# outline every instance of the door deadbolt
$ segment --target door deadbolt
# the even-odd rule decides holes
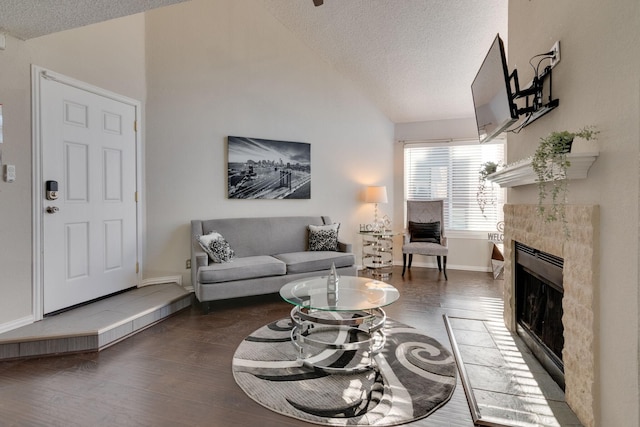
[[[46,193],[45,195],[47,200],[57,200],[58,198],[58,182],[56,181],[46,181],[45,186]]]
[[[53,214],[59,211],[59,208],[54,206],[50,206],[46,208],[46,212],[50,214]]]

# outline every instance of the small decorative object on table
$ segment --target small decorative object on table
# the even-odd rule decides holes
[[[336,270],[335,265],[333,262],[332,265],[330,273],[327,280],[327,291],[330,292],[337,292],[339,280],[339,277]]]
[[[373,231],[373,227],[372,224],[360,224],[360,232],[362,233],[367,232],[371,232]]]
[[[332,265],[331,270],[327,280],[327,302],[330,307],[336,307],[338,300],[338,291],[339,277],[336,270],[334,262]]]
[[[392,227],[391,228],[392,224],[391,220],[388,215],[384,215],[382,219],[382,221],[384,228],[385,231],[390,231]]]

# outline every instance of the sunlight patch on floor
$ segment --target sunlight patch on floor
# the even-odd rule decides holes
[[[556,384],[520,339],[512,334],[505,326],[502,319],[502,301],[494,298],[481,298],[479,301],[485,312],[489,313],[488,320],[469,319],[444,316],[467,396],[475,421],[500,426],[535,427],[542,425],[554,427],[582,425],[566,403],[562,389]]]

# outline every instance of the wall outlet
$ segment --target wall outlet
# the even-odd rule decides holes
[[[15,182],[16,178],[16,169],[15,165],[10,165],[6,164],[5,166],[4,164],[4,179],[7,183],[11,183]]]
[[[550,50],[553,54],[550,65],[552,69],[554,67],[560,62],[561,57],[560,56],[560,41],[556,41]]]
[[[191,267],[191,259],[187,259],[185,265],[186,265],[186,269],[190,269]]]

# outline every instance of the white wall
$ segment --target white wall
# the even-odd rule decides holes
[[[464,118],[423,122],[401,123],[395,125],[394,136],[396,142],[394,146],[394,191],[396,195],[394,210],[394,216],[398,219],[397,224],[401,224],[406,214],[404,200],[404,144],[400,141],[434,141],[468,139],[477,140],[478,136],[475,118]],[[493,244],[488,241],[487,233],[475,233],[462,236],[453,232],[448,232],[448,239],[449,255],[447,259],[447,269],[456,269],[478,271],[491,271],[491,256]],[[436,263],[435,257],[419,257],[415,257],[412,265],[436,268]],[[400,250],[394,253],[395,264],[402,264],[402,254]],[[402,240],[397,238],[396,246],[400,247]]]
[[[478,134],[475,117],[469,117],[467,118],[462,118],[421,122],[399,123],[395,125],[394,135],[396,141],[418,141],[458,139],[478,139]]]
[[[142,101],[145,96],[144,41],[144,16],[140,14],[129,17],[38,38],[26,42],[7,36],[6,50],[0,50],[0,101],[3,105],[4,127],[4,143],[0,145],[4,163],[16,165],[17,179],[12,185],[0,180],[0,272],[0,330],[15,326],[30,320],[32,316],[32,254],[31,117],[31,92],[30,65],[35,64],[72,77]]]
[[[147,46],[148,92],[146,133],[147,237],[145,277],[181,273],[186,283],[191,281],[184,262],[190,257],[189,223],[191,219],[253,216],[328,215],[341,223],[340,238],[355,244],[359,252],[358,224],[372,220],[373,207],[362,202],[362,190],[368,184],[387,185],[391,202],[394,197],[392,184],[393,152],[393,124],[338,73],[298,40],[264,9],[260,1],[196,0],[152,11],[147,14]],[[226,139],[230,135],[311,143],[312,181],[310,200],[228,200],[226,194]],[[381,214],[393,215],[391,204],[379,206]]]
[[[553,71],[553,91],[560,101],[559,107],[518,134],[509,137],[508,150],[510,163],[533,154],[539,138],[554,130],[576,130],[586,125],[595,125],[602,131],[596,144],[577,142],[592,147],[599,147],[600,155],[589,172],[588,179],[570,181],[569,204],[600,204],[601,223],[600,236],[600,289],[596,299],[597,309],[597,363],[596,382],[598,386],[595,412],[600,426],[639,426],[638,353],[638,233],[640,113],[640,5],[637,0],[623,0],[605,3],[597,0],[574,0],[568,1],[539,0],[534,2],[509,2],[509,69],[518,68],[521,82],[529,81],[532,75],[528,63],[530,57],[549,50],[556,40],[561,41],[561,61]],[[537,189],[534,185],[510,189],[509,201],[513,203],[537,203]]]

